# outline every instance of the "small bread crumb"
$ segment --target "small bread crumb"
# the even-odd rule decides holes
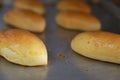
[[[61,53],[57,55],[59,56],[57,57],[61,58],[65,58],[65,55],[62,53]]]

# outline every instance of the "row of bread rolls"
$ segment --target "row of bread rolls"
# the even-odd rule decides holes
[[[65,28],[68,29],[75,30],[90,31],[96,31],[101,29],[101,24],[99,20],[94,16],[91,14],[89,13],[91,13],[91,9],[89,5],[81,0],[69,0],[71,1],[67,0],[62,0],[58,3],[57,8],[59,11],[56,17],[56,21],[60,26]]]
[[[46,49],[45,45],[42,40],[41,40],[36,36],[30,32],[29,31],[36,32],[43,32],[45,29],[46,23],[44,17],[41,15],[45,14],[45,10],[44,5],[36,0],[15,0],[14,5],[14,9],[10,10],[9,11],[5,13],[4,18],[5,23],[7,23],[19,29],[12,29],[4,30],[0,32],[0,55],[9,61],[13,63],[14,63],[26,66],[34,66],[43,65],[47,65],[48,61],[47,49]],[[25,30],[20,30],[23,29]],[[27,29],[28,31],[26,31]]]
[[[4,21],[9,24],[14,26],[18,28],[25,29],[26,30],[14,29],[5,30],[0,32],[0,55],[9,61],[14,63],[26,66],[32,66],[43,65],[47,65],[47,60],[48,55],[47,54],[47,50],[43,42],[37,37],[33,34],[27,31],[24,31],[27,30],[35,32],[43,32],[45,28],[45,21],[43,17],[40,15],[42,15],[46,12],[45,11],[38,3],[39,2],[36,3],[37,0],[33,3],[27,2],[25,1],[35,1],[33,0],[17,0],[14,4],[14,5],[16,9],[11,10],[6,13],[4,17]],[[72,49],[76,52],[82,55],[90,58],[108,62],[119,63],[120,65],[120,42],[119,44],[120,35],[115,34],[113,33],[100,31],[96,31],[101,29],[101,25],[98,19],[90,14],[91,10],[86,3],[76,0],[65,0],[59,3],[58,6],[59,12],[56,18],[57,23],[65,28],[74,30],[93,31],[95,32],[84,32],[79,34],[72,40],[71,45]],[[64,1],[69,1],[68,3]]]
[[[89,32],[84,32],[79,34],[72,39],[71,44],[71,48],[77,53],[87,57],[90,58],[103,61],[109,62],[116,63],[120,64],[120,35],[118,34],[102,31],[100,31],[101,27],[101,24],[99,20],[94,16],[90,14],[91,12],[91,10],[89,6],[85,3],[80,0],[81,1],[75,0],[62,0],[58,3],[57,8],[60,12],[57,14],[56,21],[59,25],[67,29],[76,30],[88,31]]]
[[[43,16],[41,16],[45,13],[45,9],[44,5],[36,0],[35,1],[33,0],[15,0],[14,3],[14,9],[10,10],[9,11],[5,13],[4,17],[4,21],[9,24],[17,28],[28,30],[34,32],[38,32],[40,33],[44,31],[46,26],[46,22]]]

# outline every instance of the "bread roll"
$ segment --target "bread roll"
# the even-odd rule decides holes
[[[93,31],[100,30],[101,29],[101,25],[98,19],[95,17],[89,14],[74,12],[59,12],[56,17],[56,22],[61,26],[67,29],[76,30],[89,31]]]
[[[89,5],[86,3],[82,1],[78,0],[72,0],[74,1],[70,0],[72,1],[66,0],[62,0],[58,3],[57,8],[58,10],[63,11],[76,11],[80,12],[91,13],[91,9]]]
[[[0,55],[2,56],[9,61],[13,63],[14,63],[26,66],[34,66],[43,65],[47,65],[47,51],[45,46],[43,42],[37,37],[33,34],[27,31],[16,29],[8,29],[10,30],[5,30],[1,32],[0,33]]]
[[[37,0],[15,0],[14,5],[14,7],[19,9],[28,10],[35,12],[39,14],[44,14],[45,13],[45,9],[44,5]]]
[[[35,32],[43,32],[45,29],[45,24],[46,26],[45,20],[42,16],[30,11],[22,10],[18,10],[14,9],[9,11],[4,15],[4,21],[9,24],[14,26],[15,27],[19,28],[24,29]]]
[[[72,40],[71,45],[72,49],[79,54],[80,54],[89,58],[90,58],[103,61],[109,62],[116,63],[120,64],[120,35],[108,32],[84,32],[79,34]]]

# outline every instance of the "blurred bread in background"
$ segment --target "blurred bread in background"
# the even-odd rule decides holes
[[[67,0],[60,0],[57,5],[57,9],[60,11],[75,11],[80,12],[91,13],[91,9],[90,6],[86,3],[80,0],[69,0],[71,1]]]
[[[10,10],[4,14],[4,21],[9,24],[17,28],[19,28],[27,30],[34,32],[36,32],[40,33],[44,31],[45,29],[46,23],[44,18],[42,18],[44,17],[40,15],[30,11],[25,10],[21,10],[13,9],[11,10]]]
[[[99,20],[94,16],[90,14],[78,12],[68,12],[64,11],[66,12],[59,12],[56,16],[56,22],[62,27],[66,28],[67,29],[85,31],[97,31],[101,29],[101,24]]]
[[[15,0],[14,3],[14,7],[19,9],[28,10],[32,11],[39,14],[45,14],[45,7],[42,3],[37,0]]]

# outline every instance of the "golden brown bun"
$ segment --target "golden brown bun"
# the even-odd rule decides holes
[[[59,12],[57,16],[56,15],[56,20],[59,25],[65,28],[73,30],[78,30],[89,31],[93,31],[100,30],[101,29],[101,25],[98,19],[95,17],[89,14],[74,12]]]
[[[111,62],[120,64],[120,35],[108,32],[83,32],[85,33],[81,33],[74,38],[71,43],[71,46],[74,51],[80,54],[89,58],[90,58],[103,61]]]
[[[47,51],[45,46],[43,42],[37,37],[33,34],[29,32],[24,30],[14,29],[8,29],[10,30],[5,30],[1,32],[0,33],[0,55],[2,56],[9,61],[13,63],[14,63],[27,66],[32,66],[43,65],[47,65]]]
[[[45,29],[45,24],[46,26],[45,20],[42,16],[30,11],[23,10],[19,10],[13,9],[15,10],[11,10],[7,12],[4,16],[4,21],[9,24],[14,26],[15,27],[19,28],[24,29],[35,32],[43,32]]]
[[[35,12],[39,14],[44,14],[45,12],[45,8],[43,4],[36,0],[35,1],[33,0],[15,0],[14,5],[14,7],[19,9],[28,10]]]
[[[63,11],[76,11],[81,12],[90,13],[91,11],[91,10],[90,6],[86,3],[82,1],[76,0],[72,1],[72,0],[71,1],[67,0],[62,0],[58,3],[57,8],[58,10]]]

